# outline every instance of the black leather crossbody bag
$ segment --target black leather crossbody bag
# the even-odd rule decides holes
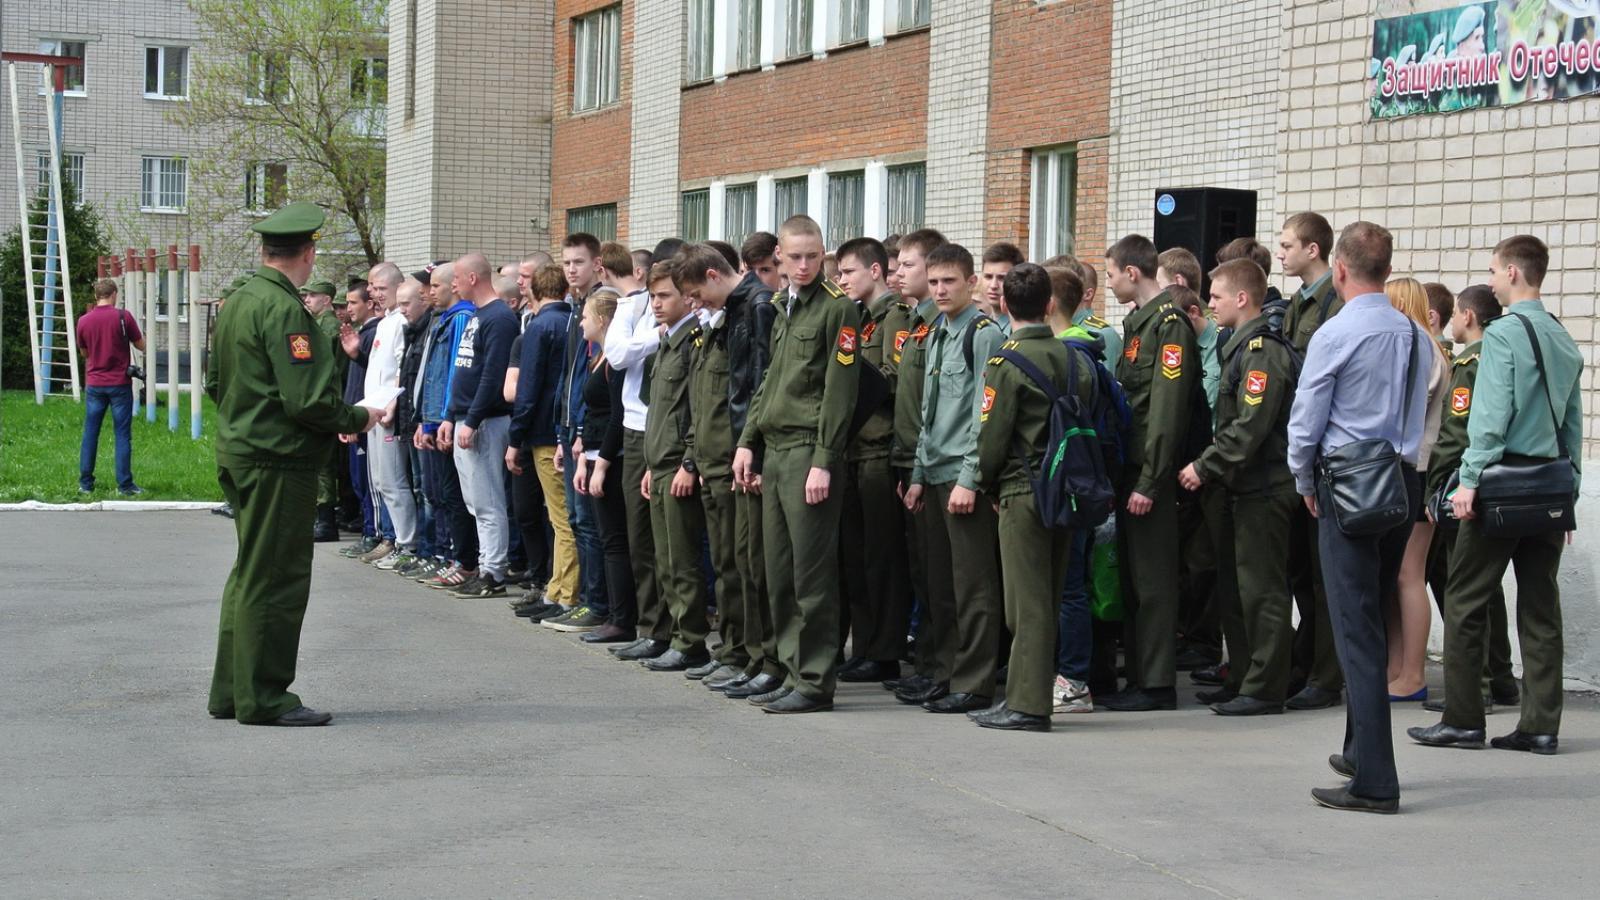
[[[1404,462],[1399,450],[1386,439],[1377,438],[1350,443],[1322,456],[1318,465],[1320,480],[1332,507],[1322,513],[1331,517],[1342,534],[1351,538],[1371,537],[1385,533],[1407,521],[1412,516],[1404,476]],[[1411,330],[1403,400],[1402,431],[1409,419],[1417,342],[1417,327],[1408,320]]]
[[[1497,462],[1484,468],[1480,474],[1475,511],[1485,534],[1493,537],[1510,538],[1575,530],[1576,475],[1568,449],[1560,440],[1560,421],[1555,412],[1539,340],[1530,320],[1519,314],[1512,314],[1523,323],[1531,343],[1536,366],[1543,384],[1552,425],[1556,430],[1559,455],[1553,459],[1506,454]]]

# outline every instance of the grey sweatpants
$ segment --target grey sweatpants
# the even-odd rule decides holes
[[[377,424],[369,434],[367,457],[373,493],[380,497],[390,516],[394,528],[396,545],[409,551],[415,549],[416,512],[414,495],[411,490],[409,466],[406,446],[407,436],[395,434],[392,429]]]
[[[479,572],[504,581],[506,574],[511,522],[507,509],[504,476],[505,456],[509,440],[509,415],[485,419],[474,432],[472,449],[465,449],[456,443],[453,452],[465,505],[475,520],[479,542]]]

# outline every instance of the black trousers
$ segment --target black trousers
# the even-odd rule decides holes
[[[476,570],[479,560],[479,545],[475,521],[467,510],[452,450],[435,450],[439,479],[442,514],[445,518],[450,531],[457,561],[464,570]]]
[[[547,583],[550,574],[553,534],[550,529],[544,496],[529,450],[525,447],[518,450],[518,461],[523,470],[522,475],[512,474],[512,510],[519,532],[530,580],[535,584]]]
[[[580,497],[580,502],[591,502],[599,529],[605,568],[605,582],[609,607],[609,621],[616,626],[631,630],[637,626],[637,603],[632,561],[630,557],[622,461],[618,459],[608,465],[601,497]]]
[[[1387,636],[1383,604],[1393,595],[1404,553],[1421,501],[1420,479],[1413,467],[1405,467],[1405,479],[1410,502],[1405,521],[1381,535],[1349,538],[1334,524],[1330,494],[1319,485],[1319,549],[1335,648],[1345,678],[1347,725],[1342,755],[1357,771],[1348,788],[1353,795],[1377,799],[1398,798],[1399,790],[1394,758],[1387,674]]]

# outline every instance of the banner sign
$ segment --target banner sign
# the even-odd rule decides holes
[[[1600,0],[1492,0],[1449,9],[1376,20],[1367,78],[1368,99],[1373,118],[1392,118],[1425,113],[1444,113],[1546,100],[1565,100],[1600,92]]]

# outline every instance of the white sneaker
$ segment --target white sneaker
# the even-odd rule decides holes
[[[1053,689],[1054,699],[1053,712],[1058,713],[1086,713],[1093,712],[1094,708],[1091,694],[1085,682],[1069,679],[1058,675]]]
[[[414,561],[415,557],[407,551],[397,548],[389,554],[373,564],[376,569],[389,571]]]

